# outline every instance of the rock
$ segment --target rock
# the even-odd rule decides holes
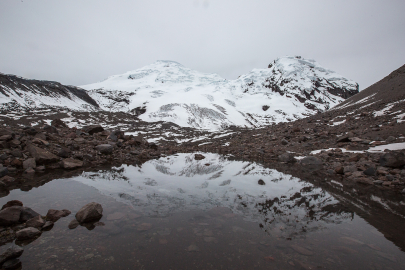
[[[23,156],[20,150],[15,149],[11,151],[11,155],[13,155],[13,156],[18,158],[22,158]]]
[[[376,169],[377,168],[371,167],[370,167],[363,171],[364,174],[368,176],[375,176],[377,172]]]
[[[265,185],[265,183],[261,178],[259,181],[258,179],[258,184],[261,185]]]
[[[68,158],[70,156],[71,152],[69,149],[63,147],[59,149],[58,150],[57,155],[60,157],[64,158]]]
[[[45,224],[45,222],[40,215],[39,215],[35,217],[30,219],[26,222],[26,227],[33,227],[38,229],[42,228]]]
[[[26,207],[22,207],[21,209],[20,222],[25,222],[32,218],[33,218],[40,215],[40,214],[31,209],[32,208]]]
[[[22,208],[21,206],[10,206],[0,211],[0,226],[10,226],[18,223],[20,219]]]
[[[25,240],[35,238],[41,235],[41,231],[40,231],[37,229],[32,227],[28,227],[28,228],[23,229],[16,232],[16,236],[17,240]]]
[[[323,163],[319,158],[312,156],[308,156],[304,158],[303,158],[300,163],[303,165],[323,165]]]
[[[21,256],[24,250],[24,249],[18,246],[14,246],[9,248],[4,252],[4,253],[0,255],[0,266],[4,264],[3,263],[11,259],[17,258]]]
[[[282,139],[281,142],[282,145],[287,145],[288,143],[289,142],[285,139]]]
[[[109,144],[101,144],[96,146],[96,150],[102,153],[103,154],[112,154],[113,152],[113,146]]]
[[[338,166],[337,168],[336,166],[334,170],[336,174],[344,174],[344,167],[342,166]]]
[[[8,135],[4,135],[0,136],[0,141],[9,141],[13,139],[13,136],[9,134]]]
[[[29,169],[25,170],[25,173],[30,174],[34,174],[35,172],[35,170],[31,168],[27,168]]]
[[[395,137],[391,136],[390,136],[385,140],[387,143],[391,143],[395,141],[396,140]]]
[[[111,132],[111,133],[108,137],[111,141],[116,142],[119,140],[117,139],[124,139],[124,132],[119,130],[118,130]]]
[[[11,147],[17,147],[22,143],[18,140],[11,140],[9,143]]]
[[[2,206],[1,210],[2,210],[9,207],[14,206],[23,206],[23,203],[21,201],[17,200],[13,200],[9,201],[5,204]]]
[[[54,225],[54,222],[50,221],[46,221],[42,228],[43,231],[48,231],[52,229]]]
[[[75,159],[71,158],[67,158],[62,161],[62,167],[65,169],[72,169],[79,168],[83,166],[83,161],[82,161]]]
[[[291,163],[295,163],[296,161],[296,160],[293,153],[285,153],[281,155],[278,158],[278,159],[280,162]]]
[[[26,127],[23,129],[25,133],[29,135],[33,135],[33,136],[37,134],[39,132],[33,127]]]
[[[90,202],[92,203],[87,204],[80,209],[76,214],[75,216],[77,220],[81,223],[89,222],[94,221],[98,221],[102,216],[103,209],[101,205],[100,204],[95,202]]]
[[[10,163],[11,166],[16,167],[22,167],[22,162],[18,159],[13,159]]]
[[[405,154],[401,152],[390,152],[382,155],[379,160],[380,165],[386,167],[399,168],[405,165]]]
[[[343,142],[350,142],[350,140],[349,136],[341,136],[343,137],[339,137],[337,140],[338,143]]]
[[[55,126],[45,125],[43,126],[43,130],[50,134],[57,134],[59,133]]]
[[[43,149],[30,144],[27,148],[33,158],[35,158],[36,163],[39,164],[44,164],[51,163],[59,161],[59,158],[55,155]]]
[[[11,185],[15,183],[15,178],[11,177],[6,175],[6,176],[1,177],[0,180],[2,182],[7,186]]]
[[[69,229],[74,229],[79,226],[80,223],[75,219],[71,221],[68,226]]]
[[[16,258],[8,260],[3,264],[3,269],[6,270],[22,269],[21,268],[22,265],[20,260]]]
[[[205,159],[205,156],[201,154],[195,154],[194,157],[195,160],[200,160]]]
[[[8,168],[7,167],[4,167],[0,168],[0,177],[3,177],[7,175],[8,173]]]
[[[357,167],[354,165],[350,165],[352,166],[344,166],[344,173],[353,172],[357,171]]]
[[[23,162],[23,169],[25,170],[29,168],[35,169],[36,167],[36,163],[35,158],[29,158]]]
[[[104,128],[100,125],[90,125],[92,126],[87,126],[82,128],[82,131],[91,135],[95,134],[93,133],[103,132],[104,130]]]
[[[60,218],[65,217],[71,214],[71,211],[67,210],[66,209],[62,210],[49,209],[46,216],[46,219],[50,221],[55,222],[60,219]]]
[[[62,128],[64,128],[69,127],[60,119],[55,119],[51,121],[51,126]]]

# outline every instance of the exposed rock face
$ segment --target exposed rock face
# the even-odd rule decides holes
[[[102,216],[103,210],[102,206],[99,203],[93,202],[84,206],[77,212],[75,216],[77,220],[81,223],[85,223],[94,221],[98,221]]]
[[[31,144],[32,145],[28,145],[28,150],[33,157],[34,157],[37,164],[46,164],[55,162],[59,160],[59,158],[55,155],[41,148],[35,146]]]

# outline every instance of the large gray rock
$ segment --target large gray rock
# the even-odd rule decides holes
[[[65,169],[74,169],[79,168],[83,166],[83,161],[71,158],[67,158],[62,161],[62,167]]]
[[[28,227],[28,228],[23,229],[16,232],[16,236],[17,240],[25,240],[35,238],[41,235],[41,231],[40,231],[37,229],[32,227]]]
[[[92,203],[87,204],[80,209],[76,214],[75,216],[77,220],[81,223],[91,222],[94,221],[98,221],[102,216],[103,210],[102,206],[98,203],[94,202],[90,202]]]
[[[33,158],[35,158],[36,163],[39,164],[44,164],[51,163],[59,161],[59,157],[41,148],[35,146],[31,144],[27,148]]]
[[[23,169],[25,170],[29,168],[35,169],[36,167],[36,163],[35,158],[29,158],[23,162]]]
[[[35,217],[30,219],[26,222],[26,227],[33,227],[39,229],[43,227],[45,223],[45,222],[41,216],[39,215]]]
[[[96,150],[102,153],[103,154],[112,154],[113,150],[113,146],[109,144],[102,144],[97,146],[96,145]]]
[[[10,226],[18,223],[20,219],[22,208],[21,206],[10,206],[12,207],[8,207],[0,211],[0,226]]]
[[[24,250],[24,249],[18,246],[15,246],[8,248],[4,253],[0,255],[0,266],[5,262],[8,260],[20,257],[22,254]]]
[[[401,152],[388,152],[390,153],[386,153],[381,156],[379,161],[380,165],[386,167],[399,168],[405,165],[405,154]]]
[[[104,128],[102,126],[98,125],[90,125],[92,126],[87,126],[82,128],[82,131],[86,133],[89,133],[90,135],[94,135],[92,134],[104,131]]]

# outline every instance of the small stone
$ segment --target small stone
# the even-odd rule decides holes
[[[113,146],[109,144],[103,144],[96,146],[96,150],[103,154],[112,154],[113,150]]]
[[[261,178],[259,181],[258,179],[258,184],[261,185],[265,185],[265,183]]]
[[[25,170],[29,168],[35,169],[36,167],[36,163],[35,158],[30,158],[26,160],[23,163],[23,169]]]
[[[7,249],[4,253],[0,255],[0,266],[6,261],[12,259],[17,258],[21,256],[24,250],[24,249],[18,246],[14,246]]]
[[[69,229],[74,229],[78,227],[79,226],[79,222],[75,219],[71,221],[68,226]]]
[[[43,227],[45,223],[45,222],[40,215],[39,215],[35,217],[30,219],[26,222],[26,227],[33,227],[38,229]]]
[[[201,154],[195,154],[194,157],[195,160],[200,160],[205,159],[205,156]]]
[[[62,167],[65,169],[74,169],[79,168],[83,166],[83,161],[71,158],[67,158],[62,161]]]
[[[98,203],[94,202],[87,204],[80,209],[76,214],[76,218],[80,223],[84,223],[93,221],[97,221],[101,219],[103,210],[102,206]]]

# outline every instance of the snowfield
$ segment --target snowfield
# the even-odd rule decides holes
[[[235,80],[226,80],[215,74],[205,74],[187,68],[177,62],[169,61],[159,61],[145,67],[119,75],[114,75],[101,82],[82,86],[99,105],[102,110],[111,111],[135,112],[146,108],[146,112],[139,116],[141,120],[149,122],[163,121],[172,122],[183,127],[190,127],[209,130],[218,130],[233,125],[245,127],[259,127],[275,123],[295,120],[330,108],[340,103],[347,97],[358,92],[358,84],[345,78],[334,72],[323,68],[313,60],[306,60],[299,57],[286,57],[275,60],[267,69],[255,69],[249,73],[241,76]]]

